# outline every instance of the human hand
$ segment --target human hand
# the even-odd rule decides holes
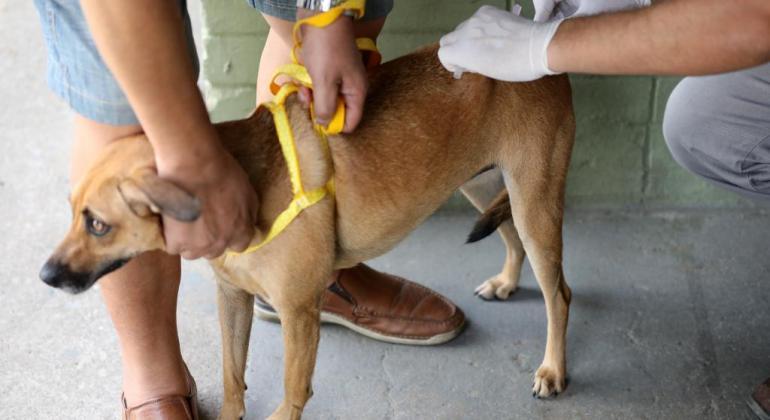
[[[163,217],[163,226],[167,252],[171,254],[179,254],[186,259],[194,259],[204,257],[211,259],[219,256],[228,248],[237,252],[246,249],[254,235],[258,208],[256,195],[245,173],[232,156],[219,146],[219,140],[215,138],[213,142],[206,143],[217,147],[204,153],[179,152],[185,157],[174,156],[175,165],[165,165],[166,160],[161,156],[158,160],[158,171],[160,176],[176,183],[197,198],[201,204],[200,216],[194,222],[181,222],[169,217]]]
[[[585,16],[636,8],[646,7],[651,4],[651,0],[533,0],[535,8],[535,13],[534,20],[537,22],[544,22],[556,19],[563,19],[571,17]]]
[[[554,73],[548,68],[547,57],[547,48],[560,23],[558,20],[549,22],[537,23],[507,11],[490,6],[482,6],[473,16],[461,24],[452,32],[442,37],[440,41],[439,58],[446,69],[457,74],[466,71],[476,72],[495,79],[507,81],[530,81]]]
[[[307,92],[303,95],[306,101],[312,100],[317,123],[326,126],[332,119],[337,109],[338,97],[342,97],[345,104],[345,120],[343,132],[350,133],[356,128],[362,118],[364,104],[368,87],[368,80],[361,56],[356,45],[352,17],[342,16],[324,28],[302,25],[302,48],[300,52],[301,61],[307,69],[313,83],[312,98],[308,98]],[[298,8],[298,19],[314,14]]]

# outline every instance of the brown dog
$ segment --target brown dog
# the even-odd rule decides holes
[[[218,279],[218,300],[223,341],[224,373],[224,402],[220,418],[236,419],[244,414],[244,374],[252,315],[253,294],[262,296],[278,310],[283,328],[285,351],[285,397],[272,418],[299,418],[309,397],[319,335],[321,297],[334,270],[351,266],[380,255],[391,249],[460,187],[478,209],[487,208],[505,185],[510,197],[512,220],[503,220],[499,228],[508,250],[503,272],[482,284],[476,292],[484,297],[506,298],[516,287],[526,250],[545,299],[548,321],[545,360],[535,374],[534,393],[544,398],[565,388],[565,338],[571,292],[562,273],[562,227],[564,184],[574,135],[570,85],[566,76],[549,77],[530,83],[502,83],[469,73],[457,81],[438,64],[435,46],[384,64],[372,77],[366,116],[354,134],[330,137],[333,163],[325,156],[305,110],[294,97],[286,103],[296,140],[303,180],[307,189],[321,187],[333,173],[337,192],[304,211],[281,235],[255,253],[211,260]],[[75,190],[71,198],[74,220],[71,229],[41,272],[46,283],[75,292],[86,290],[100,277],[142,252],[164,249],[159,213],[181,220],[194,220],[198,214],[198,200],[156,174],[151,146],[142,135],[114,142]],[[246,119],[216,125],[222,142],[246,171],[261,201],[256,244],[293,196],[270,113],[261,108]]]

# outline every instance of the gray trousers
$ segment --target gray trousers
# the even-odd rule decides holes
[[[668,100],[663,125],[665,139],[675,160],[688,170],[719,185],[753,198],[770,200],[770,62],[757,67],[736,72],[712,76],[684,78],[675,89]]]

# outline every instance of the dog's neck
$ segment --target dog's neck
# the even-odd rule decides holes
[[[275,128],[271,114],[263,108],[259,108],[248,117],[244,119],[219,123],[215,125],[224,148],[235,158],[248,174],[251,181],[257,192],[261,192],[285,171],[285,164],[279,144],[277,140]]]

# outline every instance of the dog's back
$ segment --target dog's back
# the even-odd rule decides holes
[[[502,164],[502,158],[512,161],[551,146],[555,139],[553,129],[571,118],[571,90],[566,76],[551,77],[528,83],[504,83],[474,74],[465,74],[458,80],[442,67],[437,57],[437,45],[433,45],[386,63],[373,74],[363,121],[353,135],[333,138],[331,144],[337,185],[338,239],[341,250],[349,252],[352,259],[366,259],[383,252],[398,241],[438,208],[461,185],[487,166]]]

